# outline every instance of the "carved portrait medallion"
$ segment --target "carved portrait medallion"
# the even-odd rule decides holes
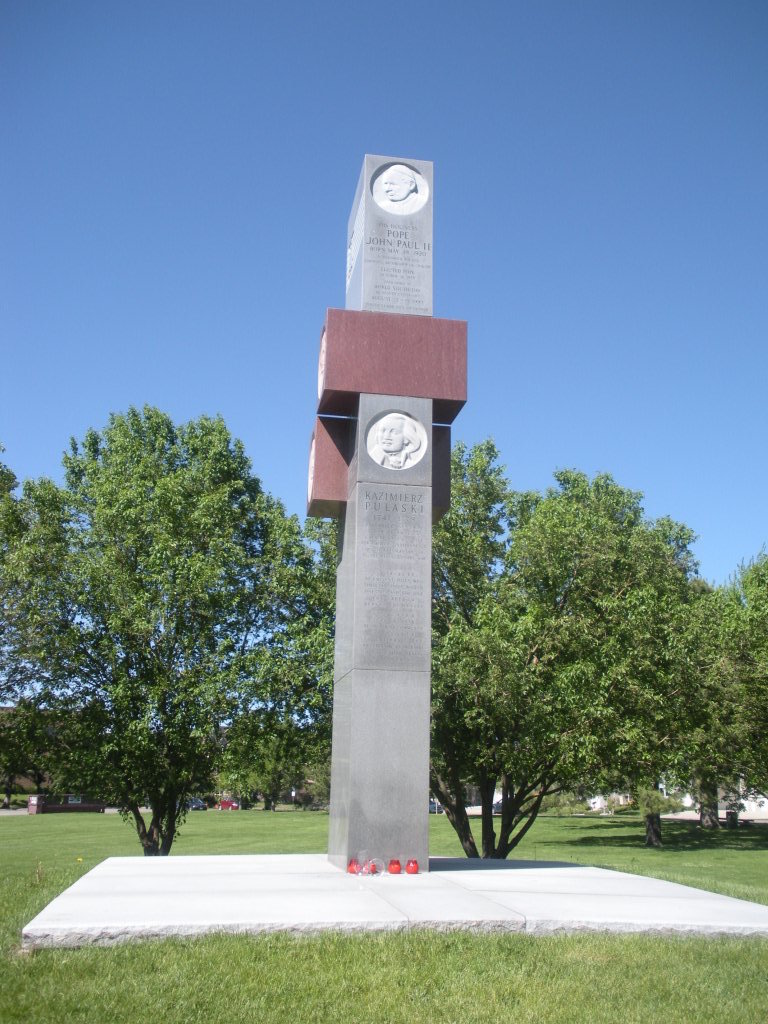
[[[427,445],[427,433],[423,425],[416,419],[408,414],[393,411],[381,415],[369,426],[366,437],[366,448],[369,456],[380,466],[394,470],[402,470],[416,465],[426,455]]]
[[[414,214],[423,208],[429,198],[429,187],[425,178],[414,168],[403,163],[391,163],[377,169],[371,180],[370,187],[374,201],[386,214],[405,215]]]

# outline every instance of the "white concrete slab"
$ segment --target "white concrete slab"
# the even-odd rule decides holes
[[[603,896],[639,896],[645,898],[656,896],[668,898],[674,890],[678,898],[699,899],[711,899],[712,893],[644,876],[638,876],[606,870],[575,867],[571,870],[560,871],[556,870],[528,869],[505,873],[498,872],[491,877],[484,873],[465,873],[455,881],[464,888],[480,893],[490,888],[497,893],[530,893],[573,894]]]
[[[571,864],[527,861],[487,862],[433,857],[428,874],[366,877],[348,875],[329,864],[325,855],[217,856],[155,858],[110,858],[89,872],[53,901],[22,930],[24,947],[102,945],[131,940],[200,935],[213,932],[258,933],[280,930],[300,933],[327,930],[386,930],[416,928],[495,930],[540,933],[592,931],[768,936],[768,907],[645,877]]]

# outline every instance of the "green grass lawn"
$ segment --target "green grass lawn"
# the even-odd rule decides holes
[[[108,855],[141,855],[134,832],[116,815],[50,815],[0,817],[0,857],[4,897],[0,914],[0,1020],[3,1024],[156,1020],[165,1024],[348,1021],[352,1024],[416,1024],[502,1020],[543,1024],[677,1022],[762,1022],[767,1021],[768,941],[685,939],[593,935],[545,938],[428,933],[356,936],[330,934],[313,938],[215,936],[193,941],[145,943],[108,949],[44,950],[27,957],[18,953],[20,928],[74,880]],[[618,815],[612,818],[541,818],[514,854],[522,858],[587,863],[665,878],[768,904],[768,827],[704,834],[694,824],[664,822],[665,848],[646,851],[641,820]],[[325,848],[328,819],[323,813],[208,812],[190,815],[172,855],[215,853],[319,852]],[[443,816],[430,817],[432,854],[462,855],[452,830]]]

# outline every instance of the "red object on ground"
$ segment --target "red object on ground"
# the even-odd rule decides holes
[[[238,802],[232,799],[222,799],[217,806],[221,810],[236,810],[240,809]]]
[[[388,872],[391,874],[399,874],[402,870],[400,861],[396,859],[392,859],[389,863],[388,868]]]
[[[419,872],[419,868],[418,861],[414,859],[409,859],[406,865],[406,873],[411,874],[416,874]]]
[[[357,874],[361,871],[359,862],[355,858],[351,858],[348,864],[347,872],[353,874]]]
[[[375,860],[368,860],[363,867],[363,874],[367,874],[374,875],[377,873],[377,866]]]

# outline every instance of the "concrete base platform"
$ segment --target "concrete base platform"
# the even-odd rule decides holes
[[[432,857],[429,874],[353,877],[330,865],[324,854],[259,856],[184,856],[165,858],[108,858],[59,896],[22,930],[23,947],[106,945],[130,940],[196,936],[218,932],[239,933],[398,930],[417,928],[508,931],[538,934],[593,931],[722,936],[768,936],[768,907],[650,878],[566,863],[525,861],[491,862]]]

